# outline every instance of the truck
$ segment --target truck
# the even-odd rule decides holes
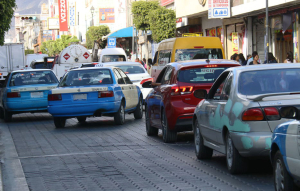
[[[49,57],[48,56],[47,54],[41,54],[35,53],[37,54],[27,54],[25,57],[26,63],[24,63],[28,66],[29,66],[31,65],[33,61],[41,60],[45,57]]]
[[[25,65],[25,59],[24,44],[22,43],[6,43],[2,46],[0,46],[0,84],[3,84],[8,74],[9,73],[15,70],[23,70],[27,68]]]

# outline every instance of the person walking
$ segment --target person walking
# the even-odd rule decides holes
[[[286,63],[293,63],[294,59],[293,58],[293,54],[290,50],[287,54],[287,57],[285,61],[283,62]]]
[[[253,61],[250,62],[249,65],[256,65],[260,64],[259,60],[259,56],[260,55],[256,54],[251,55],[253,56]]]
[[[247,65],[251,64],[249,63],[253,61],[254,57],[254,55],[258,55],[258,52],[256,51],[255,50],[252,54],[252,58],[251,58],[247,61]]]
[[[265,64],[267,64],[278,63],[275,58],[273,54],[270,52],[268,54],[268,63],[266,59],[264,63]]]

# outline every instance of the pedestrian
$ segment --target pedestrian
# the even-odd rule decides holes
[[[243,54],[241,52],[239,55],[239,62],[242,66],[245,61],[245,58]]]
[[[247,61],[246,59],[242,65],[244,66],[247,65],[248,60],[253,57],[251,56],[253,55],[248,54],[250,55],[247,55]]]
[[[284,63],[293,63],[294,59],[293,58],[293,54],[290,50],[287,54],[286,61],[285,59]]]
[[[147,71],[147,63],[145,58],[143,58],[143,65]]]
[[[232,60],[239,62],[239,58],[240,59],[238,54],[236,52],[233,56],[232,54]]]
[[[266,63],[270,64],[274,63],[278,63],[275,58],[273,54],[270,52],[268,54],[268,63],[266,59],[264,63],[264,64],[268,64]]]
[[[256,65],[260,64],[259,60],[259,56],[260,55],[256,54],[251,55],[253,56],[253,61],[250,62],[249,65]]]
[[[251,64],[249,63],[253,61],[254,57],[255,54],[255,56],[259,54],[258,53],[257,51],[253,51],[252,56],[247,62],[247,65]]]
[[[137,59],[136,57],[135,62],[140,62],[138,57]]]

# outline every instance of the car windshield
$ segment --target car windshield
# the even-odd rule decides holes
[[[67,73],[62,80],[59,85],[60,87],[75,86],[84,86],[95,85],[112,84],[113,82],[110,70],[106,69],[99,69],[97,70],[74,70]]]
[[[193,69],[180,70],[178,74],[178,80],[179,82],[192,83],[213,83],[226,68],[227,70],[227,67],[219,67],[215,68],[191,68]]]
[[[93,64],[84,64],[80,67],[82,68],[91,67],[95,67],[95,64],[91,63]]]
[[[300,84],[300,69],[294,68],[287,69],[271,69],[258,71],[254,71],[242,72],[240,75],[238,83],[239,83],[238,88],[239,93],[246,95],[255,95],[272,93],[289,92],[300,92],[300,88],[298,84]]]
[[[223,59],[223,57],[222,50],[220,49],[177,49],[175,55],[175,62],[180,61],[190,60],[197,59]]]
[[[117,66],[115,67],[117,67],[124,71],[126,74],[138,74],[145,73],[145,71],[142,66],[143,65],[139,66],[135,66],[125,65],[120,66],[121,65]]]
[[[121,62],[126,61],[125,56],[123,55],[104,55],[102,58],[102,63],[109,62]]]
[[[13,73],[10,82],[10,86],[19,86],[25,85],[44,84],[49,84],[58,83],[58,81],[52,71],[33,71],[29,72],[19,72]]]

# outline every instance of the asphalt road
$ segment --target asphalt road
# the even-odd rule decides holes
[[[52,118],[49,114],[22,114],[13,116],[13,122],[9,123],[0,122],[0,127],[6,127],[5,136],[11,137],[11,141],[4,141],[5,152],[10,152],[4,161],[3,168],[4,190],[11,190],[17,184],[23,181],[22,189],[35,191],[48,190],[62,191],[103,190],[209,190],[260,190],[264,191],[273,190],[272,169],[268,160],[255,160],[251,162],[251,170],[247,174],[237,175],[232,175],[227,172],[224,154],[215,153],[211,160],[200,161],[196,159],[194,152],[193,136],[191,132],[179,134],[177,143],[171,144],[163,144],[161,132],[158,137],[147,137],[145,130],[145,119],[135,120],[133,115],[126,115],[126,123],[122,126],[115,126],[112,118],[107,117],[97,118],[89,118],[85,124],[79,124],[76,119],[68,119],[65,129],[55,129]],[[17,177],[17,181],[12,179],[12,174]]]

